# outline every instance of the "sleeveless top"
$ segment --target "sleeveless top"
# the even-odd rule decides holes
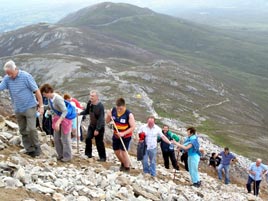
[[[129,114],[131,113],[127,108],[125,112],[125,113],[120,116],[117,115],[117,112],[115,106],[112,110],[112,117],[119,132],[121,132],[126,131],[129,127],[130,129],[129,118]],[[122,138],[127,138],[132,136],[132,132],[127,134]],[[117,132],[115,128],[114,129],[114,136],[118,138],[118,136],[116,134]]]

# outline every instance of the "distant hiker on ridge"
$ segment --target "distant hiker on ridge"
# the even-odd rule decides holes
[[[22,142],[27,154],[32,157],[39,156],[41,152],[36,125],[36,108],[38,104],[38,112],[43,116],[44,108],[42,96],[34,79],[30,74],[24,71],[18,69],[14,61],[10,60],[5,64],[3,68],[6,74],[0,84],[0,90],[8,89],[11,97],[12,104],[14,108],[16,117],[18,124],[20,133],[22,136]],[[37,98],[38,103],[36,101]]]
[[[230,182],[230,177],[229,173],[230,165],[231,163],[237,161],[236,157],[231,153],[230,154],[229,149],[230,148],[226,147],[225,146],[224,151],[220,152],[217,156],[221,156],[221,160],[220,164],[218,168],[218,176],[219,180],[222,180],[222,169],[224,169],[225,177],[225,184],[229,184]]]
[[[48,107],[50,110],[53,115],[52,120],[52,126],[54,130],[54,142],[56,150],[58,156],[57,159],[62,161],[63,162],[67,162],[71,160],[72,159],[71,138],[72,120],[66,118],[68,111],[65,103],[63,97],[56,93],[54,93],[54,90],[50,84],[45,84],[41,86],[40,90],[43,96],[47,98],[48,100]]]
[[[164,161],[164,165],[166,169],[169,169],[169,159],[171,160],[173,168],[177,170],[179,170],[179,165],[178,167],[177,160],[175,154],[174,148],[174,144],[171,144],[171,145],[167,143],[160,137],[158,137],[158,142],[160,142],[160,146],[161,148]],[[162,131],[165,136],[170,140],[175,140],[177,143],[180,139],[177,135],[172,133],[167,125],[164,125]]]
[[[172,142],[179,147],[178,148],[185,150],[188,154],[188,164],[189,172],[191,177],[191,181],[192,181],[194,187],[200,187],[201,184],[199,176],[198,167],[200,159],[201,154],[199,150],[200,147],[197,136],[196,135],[196,129],[193,127],[189,127],[188,129],[187,127],[187,132],[188,136],[183,145],[180,144],[174,141]]]
[[[251,185],[253,182],[253,187],[254,195],[258,196],[259,192],[259,187],[262,179],[262,175],[268,174],[267,173],[268,169],[266,168],[268,167],[263,164],[261,159],[257,159],[256,162],[252,163],[248,169],[249,177],[248,175],[248,180],[246,186],[249,194],[250,192],[251,194]]]
[[[130,169],[130,162],[126,151],[130,148],[129,147],[133,132],[135,128],[135,119],[133,113],[126,108],[126,104],[124,98],[120,98],[116,100],[116,107],[112,108],[112,110],[108,111],[107,114],[106,119],[106,123],[108,123],[112,121],[113,118],[114,124],[115,122],[112,140],[113,144],[113,149],[118,159],[121,163],[120,171],[129,171]],[[124,148],[120,139],[119,136],[120,136],[127,150],[124,150]],[[118,134],[115,126],[116,126],[119,132]]]
[[[168,144],[170,145],[172,143],[168,139],[162,132],[161,128],[155,124],[155,117],[153,116],[149,116],[147,119],[147,124],[142,125],[139,130],[138,133],[145,133],[145,141],[147,149],[146,148],[145,154],[143,157],[142,163],[143,165],[143,171],[145,174],[149,174],[154,177],[155,175],[156,177],[156,167],[157,147],[157,138],[158,136],[164,141]],[[148,162],[148,158],[149,160],[149,165]]]
[[[86,141],[85,155],[89,157],[87,158],[92,158],[92,140],[95,136],[95,140],[99,157],[98,161],[103,162],[107,161],[106,160],[106,152],[104,143],[103,138],[104,138],[105,126],[104,115],[105,117],[104,107],[102,103],[100,102],[99,97],[99,92],[95,90],[91,90],[93,91],[90,91],[90,99],[87,104],[86,109],[78,114],[81,115],[89,115],[90,117],[90,123],[88,127],[88,131]]]

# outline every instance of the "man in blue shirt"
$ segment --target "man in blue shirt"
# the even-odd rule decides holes
[[[6,74],[0,84],[0,90],[9,90],[13,107],[14,107],[15,113],[19,127],[19,130],[22,136],[22,141],[27,154],[33,157],[40,155],[40,147],[36,125],[36,108],[37,104],[36,99],[37,99],[39,107],[38,112],[42,115],[44,111],[42,97],[37,85],[35,81],[32,76],[28,73],[17,68],[14,62],[11,60],[4,65],[4,70]]]
[[[265,175],[267,172],[267,167],[263,164],[261,159],[257,159],[256,162],[251,164],[248,170],[249,174],[248,179],[246,186],[249,194],[250,192],[251,194],[251,185],[253,181],[254,183],[253,187],[254,195],[258,196],[259,192],[259,187],[262,179],[262,175]]]
[[[218,168],[218,176],[219,180],[222,180],[222,169],[224,169],[225,177],[225,184],[229,184],[230,182],[230,178],[229,171],[231,160],[232,162],[236,160],[236,158],[233,154],[229,152],[229,148],[225,146],[224,151],[223,151],[218,154],[218,156],[221,156],[221,162]]]

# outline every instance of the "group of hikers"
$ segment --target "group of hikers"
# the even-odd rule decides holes
[[[61,96],[55,92],[53,87],[49,84],[44,84],[39,88],[31,74],[25,71],[18,69],[14,61],[10,60],[4,66],[5,75],[0,84],[0,90],[9,90],[12,102],[19,127],[19,131],[22,137],[22,142],[27,155],[34,157],[39,156],[41,152],[36,125],[36,114],[44,115],[47,118],[51,117],[51,122],[54,132],[53,136],[58,160],[65,162],[71,161],[72,157],[71,135],[77,130],[76,136],[82,136],[79,129],[81,122],[82,116],[89,115],[90,120],[85,141],[85,154],[88,158],[92,158],[92,139],[95,138],[96,145],[99,157],[98,162],[105,162],[107,158],[104,141],[105,127],[105,123],[112,123],[113,128],[112,147],[116,156],[120,162],[120,171],[129,172],[131,167],[131,162],[128,153],[132,136],[136,127],[133,113],[126,108],[125,100],[122,97],[117,99],[114,107],[105,113],[104,106],[100,100],[98,91],[94,90],[90,91],[89,100],[85,108],[80,105],[78,101],[69,95]],[[164,125],[162,129],[156,124],[154,116],[149,116],[146,123],[138,129],[139,143],[143,146],[138,146],[138,154],[143,166],[143,172],[154,177],[157,175],[156,164],[158,141],[162,151],[165,168],[169,169],[169,159],[175,171],[180,169],[176,157],[176,150],[182,153],[182,159],[185,163],[185,168],[189,172],[193,187],[201,187],[201,182],[198,169],[201,155],[205,152],[200,146],[195,127],[187,127],[187,136],[183,143],[179,136],[172,133],[167,125]],[[209,161],[209,166],[216,168],[218,173],[218,178],[222,181],[222,172],[224,169],[224,183],[229,185],[230,181],[229,171],[231,163],[238,160],[226,147],[221,153],[213,153]],[[251,193],[251,186],[253,182],[254,195],[258,195],[262,176],[267,173],[268,167],[262,163],[261,159],[258,159],[248,167],[248,181],[246,185],[248,192]],[[47,101],[45,105],[43,101],[43,96]]]

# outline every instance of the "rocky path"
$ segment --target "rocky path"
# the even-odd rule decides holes
[[[0,127],[0,143],[1,147],[0,156],[1,160],[0,165],[0,195],[5,195],[7,191],[18,189],[21,197],[16,200],[32,201],[37,200],[78,201],[99,200],[178,200],[182,201],[221,200],[261,200],[260,198],[256,199],[254,196],[247,194],[245,189],[234,184],[226,185],[223,184],[206,173],[200,173],[202,182],[202,186],[198,188],[191,186],[188,172],[182,170],[176,172],[176,176],[174,181],[174,171],[165,169],[161,164],[157,165],[157,177],[153,177],[143,174],[141,163],[137,161],[135,157],[131,156],[132,166],[130,173],[120,172],[119,167],[120,165],[111,149],[107,148],[107,162],[103,163],[96,162],[97,157],[90,159],[84,157],[83,153],[84,145],[81,145],[78,154],[75,144],[73,148],[74,157],[71,163],[64,163],[56,161],[56,155],[54,149],[50,145],[48,136],[40,133],[40,138],[42,142],[42,155],[34,159],[23,154],[23,150],[20,146],[20,138],[15,124],[11,124],[3,118]],[[96,148],[94,147],[93,155],[97,156]],[[28,197],[23,192],[28,192]],[[206,138],[201,138],[201,142]]]

